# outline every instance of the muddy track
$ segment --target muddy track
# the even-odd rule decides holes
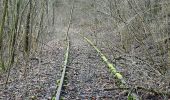
[[[110,74],[109,71],[105,65],[105,64],[97,53],[89,44],[85,42],[81,36],[77,33],[71,32],[70,37],[70,48],[69,63],[67,67],[67,72],[64,85],[62,92],[61,98],[62,98],[65,100],[110,100],[117,99],[115,100],[123,99],[127,99],[122,97],[127,94],[125,94],[121,91],[114,89],[116,90],[107,91],[105,90],[112,88],[116,88],[115,81],[113,77],[114,76]]]

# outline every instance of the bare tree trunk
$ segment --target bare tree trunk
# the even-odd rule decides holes
[[[31,43],[30,39],[30,35],[31,37],[30,32],[30,30],[31,26],[30,28],[31,16],[32,4],[32,0],[29,0],[30,4],[30,7],[28,8],[30,8],[28,12],[26,22],[25,35],[24,47],[24,51],[26,54],[28,56],[30,48],[29,45],[30,47],[30,41]]]
[[[21,0],[19,0],[17,3],[17,9],[15,19],[15,23],[14,21],[15,25],[14,28],[12,32],[11,41],[11,47],[10,45],[11,51],[10,49],[11,55],[10,65],[9,68],[11,65],[12,63],[13,65],[14,59],[15,48],[14,50],[15,46],[16,40],[18,25],[19,15],[20,4]]]
[[[19,14],[19,12],[21,0],[17,1],[17,2],[16,6],[17,4],[16,17],[14,14],[15,19],[14,17],[15,21],[14,19],[14,25],[12,29],[10,41],[9,53],[10,55],[8,66],[8,71],[7,69],[8,73],[7,76],[6,85],[7,85],[10,75],[10,73],[12,66],[13,65],[15,56],[14,57],[15,51],[16,39],[18,26]]]
[[[39,28],[36,39],[36,44],[38,42],[40,37],[40,33],[42,32],[41,29],[42,31],[44,24],[43,26],[44,20],[44,13],[45,9],[44,5],[45,1],[46,0],[42,1],[41,6],[41,15],[39,24]]]
[[[166,70],[168,80],[170,80],[170,13],[168,13],[167,16],[167,21],[168,27],[167,31],[168,37],[165,43],[167,42],[168,46],[167,48],[168,50],[167,49],[168,53],[167,64],[167,72]]]
[[[8,0],[4,0],[5,7],[4,5],[4,7],[3,16],[0,28],[0,67],[3,69],[5,69],[3,57],[3,37],[4,29],[6,18],[8,6]]]
[[[55,22],[55,1],[53,4],[53,19],[52,24],[54,28]]]
[[[93,0],[94,10],[94,27],[93,32],[95,39],[95,45],[97,45],[97,33],[96,30],[97,32],[97,27],[98,21],[96,11],[97,7],[96,0]]]

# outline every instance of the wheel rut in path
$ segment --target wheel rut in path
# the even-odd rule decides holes
[[[121,96],[125,94],[119,94],[123,91],[115,90],[109,91],[105,91],[105,89],[114,88],[116,88],[115,81],[113,75],[110,74],[109,71],[105,65],[104,61],[103,63],[100,57],[92,47],[87,43],[83,40],[83,39],[78,33],[70,32],[70,48],[69,63],[67,67],[67,71],[66,80],[67,81],[64,85],[62,96],[64,99],[65,100],[88,100],[86,99],[95,100],[107,100],[120,99],[122,100],[124,96]]]

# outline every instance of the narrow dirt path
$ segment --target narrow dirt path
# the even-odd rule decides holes
[[[120,99],[122,100],[124,96],[120,95],[121,91],[117,90],[107,91],[105,91],[105,89],[114,88],[116,88],[115,83],[115,79],[114,81],[113,75],[110,75],[109,71],[105,65],[102,61],[100,57],[96,52],[89,44],[85,42],[81,36],[77,33],[76,33],[72,30],[70,33],[70,38],[71,44],[70,49],[69,64],[67,68],[67,73],[66,77],[67,81],[65,84],[64,90],[63,91],[62,96],[64,99],[65,100],[111,100],[116,99],[116,100]]]

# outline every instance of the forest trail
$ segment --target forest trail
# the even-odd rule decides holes
[[[127,98],[129,94],[129,90],[127,89],[122,89],[119,87],[119,83],[117,79],[115,79],[115,77],[110,71],[106,65],[102,60],[100,56],[92,46],[88,43],[84,39],[80,34],[82,30],[81,31],[77,29],[70,29],[69,33],[70,41],[70,48],[69,59],[66,74],[67,72],[65,79],[65,83],[63,86],[61,96],[64,100],[127,100]],[[159,100],[163,97],[160,95],[155,95],[149,94],[149,90],[148,92],[141,90],[137,90],[137,95],[139,95],[142,99],[146,100],[147,99],[152,98],[155,100]],[[118,61],[119,70],[124,75],[122,76],[126,78],[132,76],[127,71],[128,69],[124,67],[122,69],[119,65],[122,61]],[[131,86],[131,84],[136,84],[133,82],[130,81],[132,80],[127,80],[128,82],[127,84]],[[147,66],[147,65],[139,63],[139,66]],[[125,59],[129,59],[128,55]],[[130,64],[130,59],[129,62]]]
[[[66,70],[67,70],[65,81],[68,81],[64,85],[62,89],[61,98],[64,98],[64,100],[84,100],[88,99],[95,100],[106,100],[121,99],[125,97],[119,90],[115,90],[107,91],[109,89],[116,88],[114,77],[109,71],[105,65],[105,64],[101,59],[99,55],[79,34],[80,31],[76,29],[70,29],[69,33],[70,41],[70,45],[69,62]],[[64,61],[64,54],[66,50],[66,45],[64,39],[64,37],[60,36],[60,39],[54,39],[50,41],[43,45],[41,49],[39,54],[37,54],[30,58],[27,71],[27,76],[25,79],[22,75],[24,74],[25,63],[22,59],[21,55],[19,65],[16,67],[12,67],[12,68],[7,88],[3,88],[5,84],[1,84],[0,89],[0,96],[1,94],[0,100],[23,100],[27,99],[44,100],[50,100],[54,94],[57,88],[56,85],[56,81],[60,79],[62,70],[62,66]],[[64,35],[66,28],[61,28],[64,30],[57,30],[55,35],[63,33]],[[4,77],[8,74],[1,74],[1,83],[5,82],[6,78]],[[21,70],[17,70],[17,68],[20,69]]]
[[[63,86],[61,92],[61,98],[65,100],[126,100],[129,92],[127,89],[119,89],[118,82],[115,78],[113,74],[111,74],[108,68],[94,48],[84,40],[84,39],[79,33],[82,31],[79,29],[70,28],[69,32],[70,42],[70,49],[68,63],[66,70],[66,73]],[[8,84],[6,89],[3,83],[7,79],[4,77],[8,74],[1,74],[0,84],[1,82],[0,89],[0,96],[1,94],[0,100],[23,100],[27,99],[36,100],[48,100],[52,99],[55,95],[57,89],[57,85],[56,81],[60,80],[61,76],[62,68],[64,61],[64,57],[66,49],[66,43],[65,38],[66,28],[63,28],[55,31],[56,38],[59,35],[60,38],[51,40],[43,45],[39,53],[31,57],[29,61],[27,72],[27,77],[25,78],[23,77],[25,65],[25,63],[21,55],[17,67],[12,67],[12,68]],[[150,95],[145,94],[145,92],[139,92],[143,99],[147,99]],[[126,69],[121,69],[122,73],[129,76],[124,77],[130,77]],[[155,96],[152,97],[160,98]],[[62,35],[61,37],[61,33],[63,33]]]
[[[105,100],[121,99],[123,98],[122,94],[118,94],[121,92],[116,90],[109,91],[105,91],[106,89],[115,88],[116,88],[115,83],[114,76],[109,73],[109,71],[105,65],[105,64],[101,59],[99,55],[87,42],[82,39],[84,38],[80,36],[78,32],[71,29],[69,33],[70,39],[70,47],[69,64],[68,64],[66,77],[67,81],[64,88],[62,95],[62,97],[66,100],[102,100],[107,99]]]

